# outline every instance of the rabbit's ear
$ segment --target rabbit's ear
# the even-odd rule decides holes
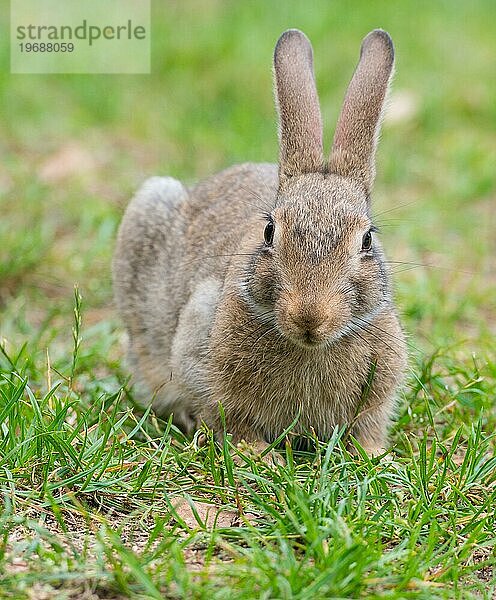
[[[329,167],[330,172],[352,178],[362,183],[367,193],[371,190],[375,175],[375,154],[383,108],[394,66],[394,46],[389,34],[382,30],[374,30],[367,35],[362,43],[359,63],[349,84],[335,132]]]
[[[286,178],[300,174],[321,171],[323,166],[322,122],[313,69],[313,51],[308,39],[300,30],[292,29],[282,33],[275,47],[274,56],[275,94],[279,118],[280,151],[279,162],[279,177],[281,182]]]

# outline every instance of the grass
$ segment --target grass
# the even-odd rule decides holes
[[[496,594],[496,441],[496,351],[495,135],[493,2],[417,4],[414,0],[343,3],[251,2],[154,3],[152,74],[148,76],[10,76],[7,17],[0,17],[0,103],[2,107],[0,165],[0,598],[338,598],[493,598]],[[391,435],[391,450],[383,460],[349,456],[338,432],[310,455],[285,450],[287,466],[267,466],[248,456],[234,463],[229,448],[208,443],[201,448],[149,412],[137,412],[122,359],[121,326],[113,312],[109,268],[116,228],[126,201],[145,176],[164,173],[192,181],[239,160],[273,161],[277,153],[270,71],[271,49],[281,30],[297,25],[312,39],[328,145],[342,95],[357,57],[359,41],[374,26],[389,29],[397,46],[397,71],[392,99],[379,150],[375,209],[395,277],[397,300],[411,344],[410,374]]]

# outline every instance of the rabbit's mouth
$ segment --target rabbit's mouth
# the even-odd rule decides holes
[[[289,324],[287,322],[285,327],[281,328],[287,337],[295,344],[300,347],[307,349],[319,349],[333,342],[342,337],[346,327],[345,323],[337,323],[333,320],[327,319],[315,325],[306,323],[296,323],[292,318]]]
[[[298,343],[306,348],[316,348],[320,346],[325,344],[327,340],[327,337],[318,335],[311,331],[304,331],[298,339]]]
[[[294,344],[307,350],[320,350],[330,345],[343,337],[345,333],[345,329],[341,329],[330,332],[326,332],[326,334],[316,334],[315,332],[307,331],[298,335],[292,334],[288,336]]]

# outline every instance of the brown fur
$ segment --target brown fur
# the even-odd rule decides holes
[[[313,72],[311,45],[302,33],[292,29],[282,35],[275,49],[274,66],[281,146],[279,166],[247,164],[232,167],[204,181],[189,191],[172,178],[156,178],[146,183],[128,207],[120,229],[113,267],[116,300],[129,333],[130,359],[135,373],[153,397],[156,409],[166,414],[173,412],[176,423],[190,430],[201,417],[220,435],[223,431],[218,404],[223,404],[226,428],[236,441],[245,440],[257,446],[272,441],[297,418],[296,433],[314,430],[321,439],[328,438],[336,426],[347,426],[367,450],[377,453],[384,446],[389,421],[406,364],[405,343],[393,304],[382,250],[375,234],[371,251],[362,251],[362,239],[371,227],[369,192],[373,181],[373,164],[380,118],[393,64],[392,42],[386,32],[374,31],[364,40],[360,60],[345,100],[328,166],[323,161],[321,118]],[[264,243],[264,229],[270,219],[275,225],[273,245]]]

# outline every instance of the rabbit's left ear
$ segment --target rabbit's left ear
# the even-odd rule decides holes
[[[323,166],[322,120],[313,69],[313,51],[308,39],[300,30],[292,29],[283,33],[277,43],[274,53],[275,96],[279,117],[280,150],[279,163],[279,178],[281,183],[285,179],[296,175],[321,171]]]
[[[375,175],[375,154],[383,108],[394,66],[394,46],[389,34],[382,30],[374,30],[366,36],[362,43],[359,62],[348,88],[337,125],[329,163],[329,172],[351,178],[363,185],[367,194],[371,191]]]

